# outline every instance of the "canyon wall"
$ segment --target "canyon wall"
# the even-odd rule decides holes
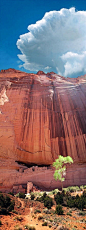
[[[55,182],[53,178],[53,169],[51,166],[53,162],[60,154],[64,156],[71,156],[75,163],[67,169],[71,172],[66,177],[65,186],[72,183],[77,185],[86,184],[86,114],[86,75],[74,79],[64,78],[52,72],[46,74],[40,71],[36,74],[30,74],[12,69],[2,70],[0,74],[0,176],[0,190],[12,190],[14,186],[22,190],[20,185],[25,185],[29,181],[47,188],[54,188],[59,185],[59,181]],[[32,169],[33,164],[36,169],[36,174]],[[68,182],[69,179],[72,182]],[[52,186],[50,185],[52,180]]]

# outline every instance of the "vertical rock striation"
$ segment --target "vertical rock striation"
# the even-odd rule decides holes
[[[36,74],[29,74],[11,69],[1,71],[0,76],[0,148],[1,170],[5,169],[9,171],[11,169],[15,175],[15,170],[19,170],[20,165],[16,162],[24,163],[28,165],[51,165],[58,156],[60,154],[64,156],[70,155],[74,159],[74,163],[78,167],[79,164],[85,165],[86,161],[86,75],[79,77],[75,79],[71,79],[62,77],[52,72],[47,74],[40,71]],[[6,176],[5,171],[1,179],[2,184]],[[6,167],[5,162],[8,162],[8,170]],[[18,183],[17,180],[18,175],[14,176],[16,179],[16,183]]]

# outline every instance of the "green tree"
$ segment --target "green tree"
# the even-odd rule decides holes
[[[56,162],[53,162],[53,167],[55,167],[54,177],[56,181],[57,180],[61,181],[62,191],[63,189],[63,181],[65,181],[65,177],[64,177],[66,174],[66,165],[65,164],[69,163],[69,164],[73,163],[73,160],[70,156],[64,157],[60,155],[59,154],[59,158],[54,161]]]

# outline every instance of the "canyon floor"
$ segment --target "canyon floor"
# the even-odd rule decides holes
[[[10,194],[10,196],[14,201],[15,199],[15,205],[14,209],[15,211],[10,213],[10,215],[1,215],[0,218],[1,223],[0,230],[20,230],[29,229],[25,226],[30,225],[28,226],[33,226],[36,228],[30,228],[31,229],[29,230],[46,230],[51,229],[51,230],[55,229],[60,230],[77,230],[75,229],[81,230],[86,229],[86,210],[81,211],[81,210],[74,208],[63,207],[64,213],[63,215],[59,215],[55,214],[55,210],[56,206],[55,202],[51,209],[46,213],[45,211],[46,209],[44,206],[44,204],[34,200],[28,199],[24,199],[17,197],[12,197]],[[47,222],[47,226],[43,226],[41,225],[45,222]],[[64,228],[60,228],[62,224],[63,227],[64,225]],[[53,199],[53,194],[52,197]],[[37,211],[38,209],[38,213]]]

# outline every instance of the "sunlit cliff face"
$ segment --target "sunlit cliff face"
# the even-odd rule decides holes
[[[71,79],[62,77],[54,73],[50,73],[46,74],[40,71],[36,74],[28,74],[17,71],[11,72],[0,73],[1,88],[0,99],[0,121],[2,129],[0,129],[1,137],[1,149],[3,149],[3,156],[5,157],[9,156],[18,161],[27,163],[42,164],[51,164],[58,156],[60,154],[64,156],[70,155],[74,160],[76,162],[82,161],[81,162],[85,161],[86,155],[85,139],[86,137],[86,102],[85,98],[86,86],[86,75],[82,77],[75,79]]]
[[[62,9],[59,11],[53,11],[46,13],[42,19],[34,24],[28,26],[28,28],[29,32],[22,35],[20,35],[20,37],[17,41],[17,45],[18,49],[22,52],[18,56],[21,61],[20,67],[24,66],[24,68],[33,72],[34,70],[35,72],[40,69],[44,71],[44,72],[48,72],[53,71],[60,75],[67,77],[77,77],[86,73],[86,11],[75,11],[75,8],[71,8],[69,9]]]
[[[67,167],[68,172],[66,176],[65,186],[86,184],[86,113],[86,75],[76,78],[65,78],[52,72],[46,74],[40,71],[36,74],[30,74],[15,70],[9,69],[0,73],[0,191],[6,191],[4,192],[12,191],[15,193],[21,191],[25,192],[25,187],[28,181],[32,181],[35,185],[47,189],[61,188],[59,182],[54,180],[52,164],[59,155],[67,156],[68,155],[72,157],[75,163]]]

